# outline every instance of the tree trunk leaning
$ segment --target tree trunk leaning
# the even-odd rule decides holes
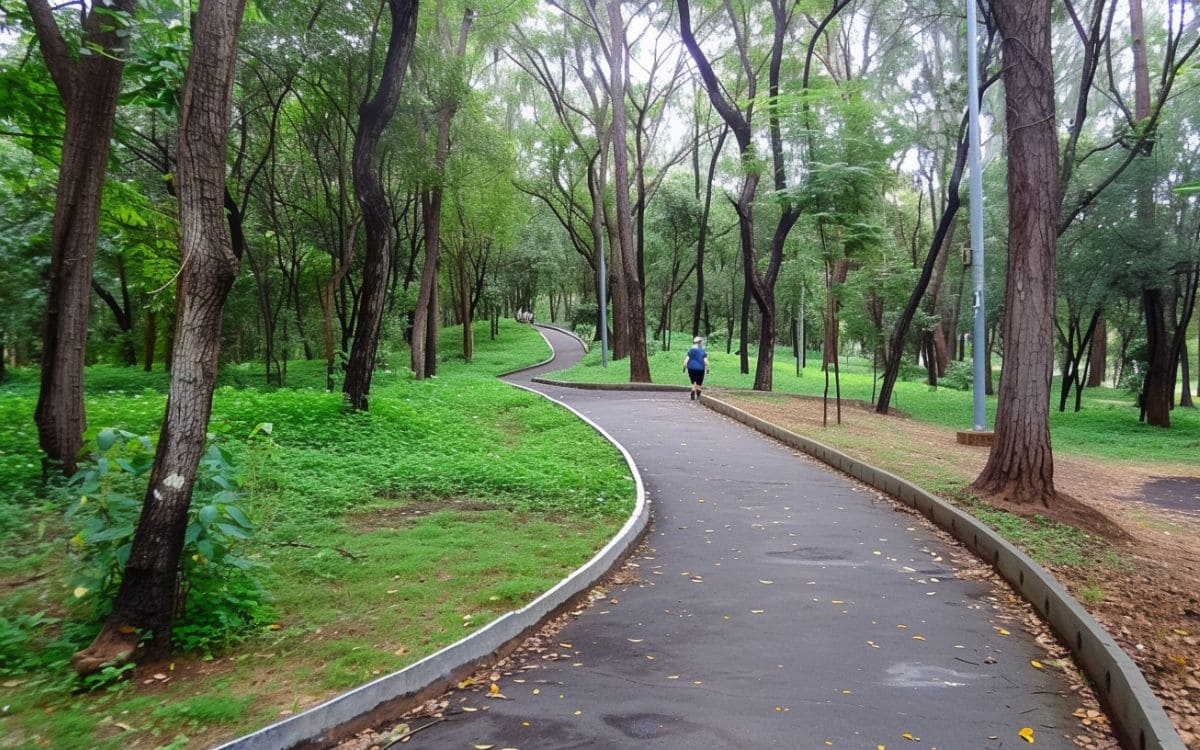
[[[388,0],[391,28],[385,60],[378,88],[371,99],[363,102],[359,108],[359,126],[353,146],[352,171],[355,194],[362,210],[366,241],[362,284],[358,305],[357,319],[343,386],[344,397],[353,410],[367,410],[369,390],[374,369],[390,271],[392,237],[388,201],[378,174],[377,148],[384,130],[395,112],[415,38],[418,0]]]
[[[164,420],[138,526],[113,609],[93,643],[73,657],[74,667],[82,674],[93,673],[109,663],[128,661],[141,639],[145,639],[145,655],[152,660],[169,654],[172,619],[175,611],[179,558],[187,525],[193,485],[205,443],[217,370],[223,304],[237,274],[240,259],[234,254],[226,229],[224,207],[226,144],[238,37],[245,0],[202,0],[192,28],[193,47],[184,86],[179,128],[178,191],[184,264],[180,282],[181,302],[171,380]]]

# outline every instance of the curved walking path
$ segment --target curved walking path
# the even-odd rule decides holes
[[[950,558],[956,551],[917,517],[896,510],[870,490],[676,393],[582,390],[531,386],[591,418],[628,449],[641,470],[654,516],[645,544],[631,557],[637,581],[614,588],[556,635],[546,652],[532,654],[497,683],[505,700],[485,698],[486,690],[459,691],[450,698],[449,719],[416,733],[406,744],[416,748],[622,748],[935,748],[954,750],[1025,747],[1018,730],[1031,726],[1039,748],[1071,748],[1079,726],[1071,714],[1080,705],[1059,671],[1031,666],[1046,655],[1022,625],[994,605],[989,584],[956,578]],[[578,342],[560,332],[544,330],[558,357],[550,364],[509,378],[528,387],[533,376],[569,365],[583,355]]]

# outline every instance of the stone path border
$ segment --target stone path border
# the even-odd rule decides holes
[[[284,750],[288,748],[320,747],[325,743],[400,716],[417,695],[441,693],[480,665],[493,664],[497,655],[516,645],[610,571],[637,544],[648,525],[650,512],[641,475],[627,450],[602,428],[572,408],[524,386],[511,384],[542,397],[571,412],[619,450],[633,477],[636,489],[635,507],[629,519],[612,539],[586,563],[525,607],[505,614],[461,640],[403,669],[380,678],[291,717],[219,746],[216,750]],[[509,375],[550,363],[554,358],[553,353],[549,360],[504,374]]]

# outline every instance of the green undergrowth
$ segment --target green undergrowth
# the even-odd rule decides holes
[[[618,452],[568,412],[494,378],[496,374],[545,359],[549,349],[532,328],[505,321],[495,341],[484,324],[477,327],[474,362],[450,355],[441,360],[437,377],[416,382],[400,360],[374,376],[368,413],[349,413],[338,392],[326,394],[321,363],[292,362],[285,388],[263,387],[261,365],[224,366],[209,428],[238,468],[239,501],[257,529],[244,554],[258,566],[273,618],[235,647],[178,655],[176,662],[113,677],[109,686],[86,692],[70,671],[67,659],[90,635],[72,608],[71,563],[63,553],[70,531],[62,494],[42,488],[33,413],[37,373],[20,372],[0,390],[0,423],[13,427],[0,435],[0,652],[0,746],[57,745],[103,748],[205,747],[255,728],[426,656],[539,595],[589,558],[629,516],[635,487]],[[86,373],[90,442],[104,426],[155,437],[165,401],[166,375],[125,368],[93,367]],[[271,424],[268,444],[248,438],[263,422]],[[449,353],[460,338],[448,329],[441,340]]]
[[[1159,463],[1187,463],[1200,466],[1196,458],[1200,443],[1200,409],[1177,408],[1171,412],[1172,426],[1166,430],[1139,423],[1136,404],[1130,393],[1110,388],[1085,389],[1081,411],[1058,412],[1055,407],[1050,413],[1053,446],[1055,451],[1099,458]],[[971,392],[946,387],[930,388],[924,381],[924,372],[910,368],[913,380],[899,380],[896,385],[891,407],[917,420],[957,430],[970,429],[973,411]],[[826,391],[826,377],[820,366],[820,353],[810,352],[806,366],[796,375],[796,362],[790,348],[777,348],[772,375],[773,392],[821,397]],[[624,383],[629,381],[629,360],[610,361],[602,368],[599,349],[595,346],[577,366],[553,373],[552,377],[574,382]],[[841,397],[850,400],[872,403],[882,374],[873,374],[870,361],[846,357],[839,361]],[[751,352],[749,374],[740,374],[740,356],[709,347],[711,370],[705,385],[718,388],[752,389],[757,358]],[[665,352],[654,346],[649,359],[653,383],[687,384],[682,364],[688,344],[680,344]],[[994,396],[986,399],[987,424],[994,425],[996,400]],[[828,394],[831,401],[838,391],[831,368],[828,380]],[[1056,408],[1059,381],[1056,377],[1053,386],[1053,401]],[[678,333],[674,341],[687,342],[691,339]]]

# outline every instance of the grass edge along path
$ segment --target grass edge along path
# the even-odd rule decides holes
[[[316,388],[263,391],[229,384],[219,390],[214,402],[214,420],[243,464],[243,502],[260,529],[250,556],[265,566],[275,619],[237,645],[205,655],[180,655],[174,662],[135,671],[135,678],[91,693],[75,693],[63,661],[71,648],[58,621],[71,615],[69,574],[60,499],[45,498],[35,508],[17,508],[23,522],[3,534],[9,554],[1,566],[0,647],[46,656],[30,669],[0,673],[0,747],[73,745],[101,748],[205,747],[241,735],[417,660],[541,594],[593,555],[627,519],[635,490],[618,451],[567,412],[495,379],[496,374],[546,359],[545,341],[530,327],[505,322],[496,342],[489,340],[486,323],[477,329],[475,362],[447,359],[438,378],[415,382],[402,370],[377,376],[370,413],[350,414],[340,406],[340,396]],[[94,426],[126,409],[161,415],[161,391],[131,387],[88,398]],[[273,421],[272,448],[257,454],[242,451],[236,439],[261,421]],[[24,397],[0,388],[0,411],[12,417]],[[33,463],[30,449],[9,465]],[[233,373],[245,382],[253,378],[253,368]],[[13,456],[12,444],[0,446],[6,459]],[[24,484],[29,477],[0,475]],[[151,432],[144,421],[132,430]]]

